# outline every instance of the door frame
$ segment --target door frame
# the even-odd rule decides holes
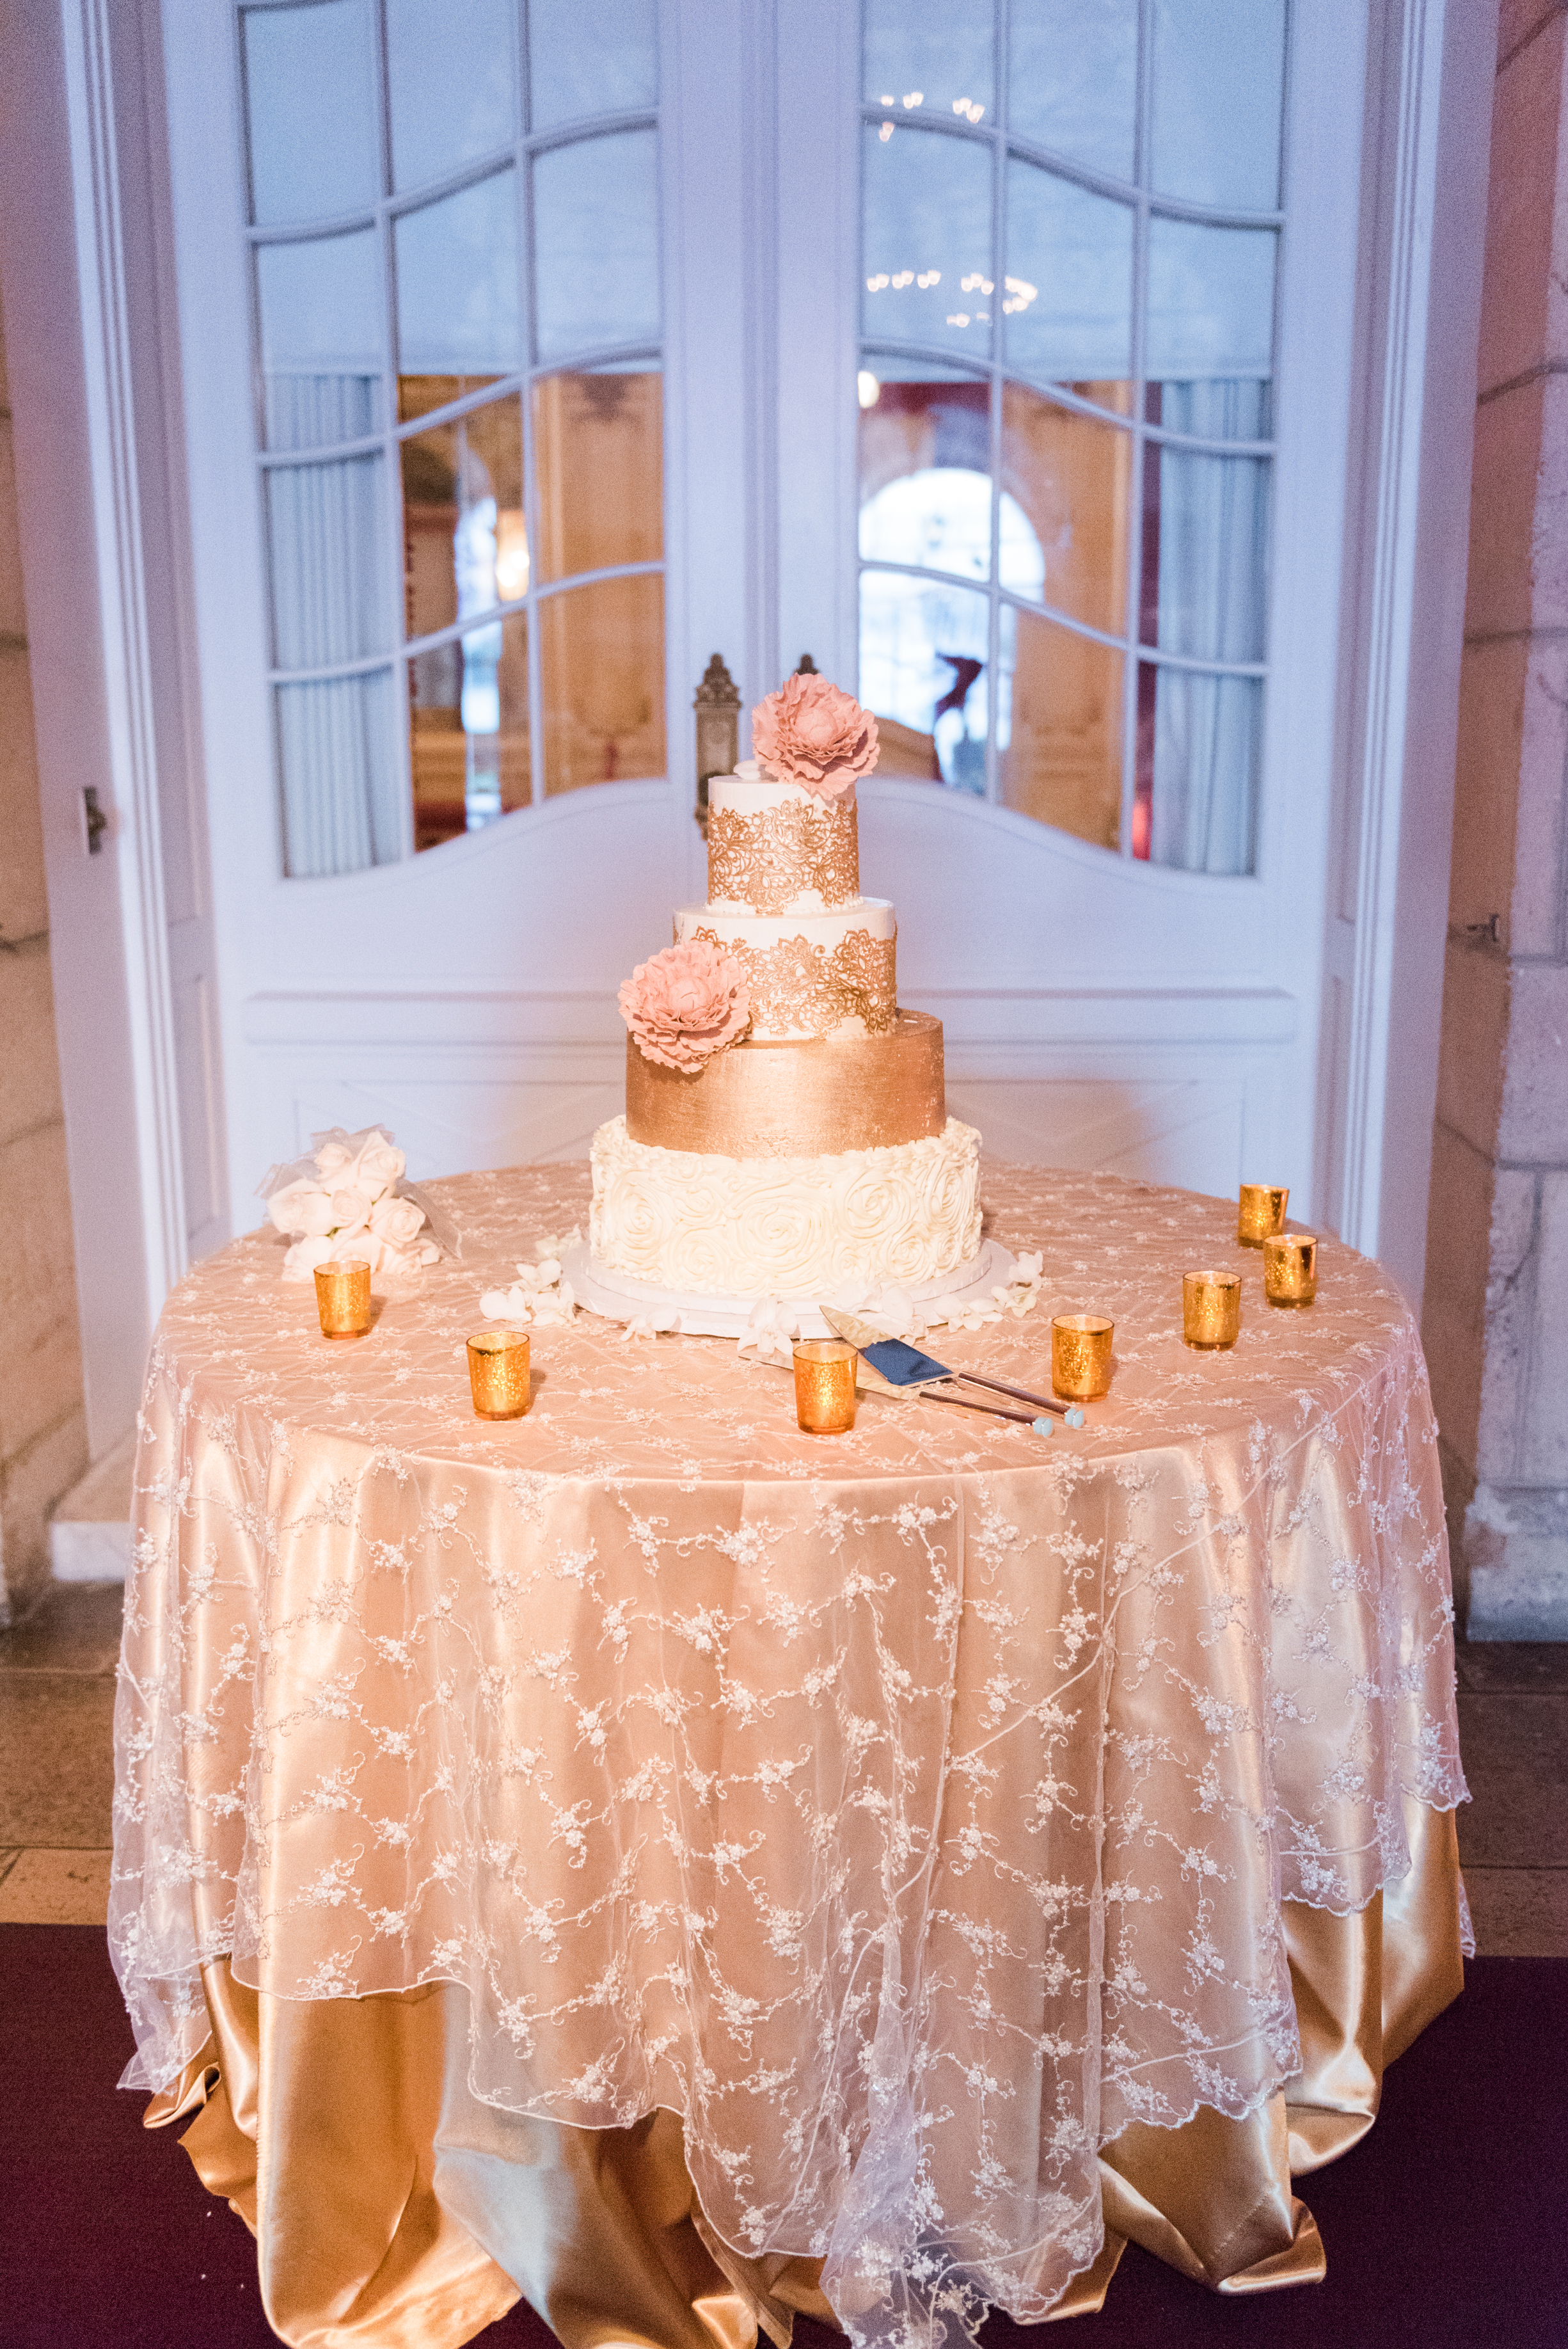
[[[0,255],[10,350],[58,1024],[93,1452],[108,1449],[129,1421],[152,1319],[187,1258],[179,1068],[165,897],[170,784],[197,806],[244,725],[204,644],[194,649],[152,567],[150,516],[193,454],[176,397],[179,314],[167,258],[180,232],[178,206],[158,137],[171,81],[198,62],[190,1],[57,0],[57,7],[9,0]],[[1324,974],[1332,1013],[1316,1061],[1316,1214],[1419,1290],[1436,1070],[1496,0],[1402,0],[1370,13],[1382,36],[1367,76],[1355,417],[1368,429],[1364,472],[1351,489],[1338,681],[1337,822]],[[669,781],[599,788],[643,797],[689,888],[700,881],[691,802],[690,690],[710,650],[727,647],[748,702],[806,649],[840,667],[854,653],[845,563],[779,514],[779,480],[799,462],[813,386],[777,331],[810,253],[852,251],[859,164],[847,135],[822,185],[820,218],[789,223],[744,290],[693,281],[666,239],[667,356],[673,370],[702,305],[733,305],[732,367],[705,396],[748,417],[746,477],[708,485],[707,509],[735,517],[727,543],[667,547]],[[748,0],[731,12],[662,0],[665,32],[692,66],[686,109],[661,109],[666,163],[694,201],[733,191],[736,247],[775,212],[779,129],[798,129],[816,40],[844,44],[853,14],[828,0]],[[255,1153],[243,1104],[210,1098],[209,1150],[232,1164],[231,1215],[243,1216]],[[852,405],[840,400],[830,434],[808,452],[836,513],[852,495]],[[700,398],[676,395],[685,436],[669,446],[671,513],[711,460]],[[222,1069],[242,1066],[247,1015],[222,921],[215,954]],[[1109,988],[1083,1021],[1065,999],[1030,1010],[1035,1038],[1057,1017],[1075,1053],[1113,1045]],[[79,813],[82,774],[102,776],[112,798],[112,856],[88,862]],[[722,95],[737,66],[774,86],[759,137]],[[936,1003],[978,1065],[1006,1037],[966,1036],[961,988]],[[173,676],[183,730],[150,722],[159,676]],[[615,1051],[615,1037],[585,1001],[580,1043],[597,1059]],[[1177,986],[1141,996],[1176,1025],[1197,1011]],[[215,877],[220,913],[250,885],[242,869]],[[1317,992],[1297,1006],[1315,1031]]]

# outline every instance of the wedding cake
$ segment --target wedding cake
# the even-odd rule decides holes
[[[674,947],[638,967],[619,995],[627,1028],[626,1112],[598,1129],[592,1146],[591,1257],[596,1268],[663,1291],[743,1299],[829,1299],[850,1288],[940,1287],[981,1248],[977,1133],[945,1113],[942,1023],[896,1006],[894,907],[860,894],[856,782],[877,763],[877,721],[821,676],[796,676],[753,711],[754,758],[709,785],[707,903],[676,912]]]

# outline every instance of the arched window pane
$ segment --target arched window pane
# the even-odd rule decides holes
[[[370,0],[315,0],[315,5],[247,10],[242,16],[253,220],[263,225],[335,218],[371,206],[380,192],[374,38]]]
[[[657,342],[661,326],[656,135],[641,129],[582,141],[539,155],[533,166],[537,356],[541,364],[593,349]]]
[[[374,231],[368,228],[344,235],[258,247],[256,263],[267,444],[278,450],[322,446],[367,434],[380,425],[380,388],[384,364],[379,254]]]
[[[636,575],[553,594],[540,604],[546,792],[553,795],[598,782],[661,775],[665,761],[663,695],[664,584],[658,575]]]
[[[1277,237],[1274,231],[1223,228],[1156,216],[1149,226],[1148,349],[1144,373],[1152,379],[1267,378],[1272,367],[1274,265]]]
[[[539,576],[542,582],[626,564],[659,561],[663,553],[663,385],[658,372],[614,372],[553,374],[536,384],[533,393],[533,429],[537,489]]]
[[[981,797],[985,792],[986,739],[993,715],[988,674],[989,598],[972,590],[869,567],[861,574],[861,698],[878,713],[882,750],[878,772],[923,776]],[[999,743],[1007,738],[1014,616],[1009,607],[1000,614],[1002,687],[995,716]]]
[[[991,348],[993,304],[990,154],[979,143],[905,128],[901,124],[867,126],[864,143],[863,330],[868,337],[920,342],[984,357]]]
[[[407,634],[415,639],[432,634],[467,616],[520,597],[528,588],[529,558],[524,518],[523,455],[521,403],[515,394],[401,441]]]
[[[502,814],[531,803],[531,763],[529,720],[527,615],[519,614],[480,626],[415,656],[410,664],[410,747],[413,778],[415,847],[424,850],[490,823]],[[481,538],[486,516],[477,515]]]
[[[512,142],[515,138],[518,33],[513,0],[387,0],[387,69],[394,186],[401,191],[431,181]]]
[[[1009,167],[1005,345],[1007,365],[1041,381],[1120,380],[1131,374],[1131,352],[1134,214],[1131,206],[1095,193],[1028,163],[1015,160]]]
[[[530,128],[536,132],[588,117],[654,108],[657,98],[656,24],[654,0],[529,0]]]
[[[1281,118],[1285,16],[1284,0],[1204,0],[1199,8],[1189,0],[1153,0],[1153,32],[1150,181],[1156,191],[1224,209],[1272,211],[1279,202]]]
[[[953,114],[974,123],[995,114],[995,37],[989,2],[957,9],[947,0],[865,0],[862,94],[870,104],[929,117]]]
[[[1008,120],[1011,134],[1118,179],[1131,181],[1135,165],[1139,0],[1010,0]]]
[[[999,799],[1004,805],[1108,849],[1119,845],[1121,813],[1124,654],[1031,615],[1018,614],[1009,740],[998,756]]]
[[[509,169],[399,218],[395,222],[399,365],[403,373],[503,374],[522,365],[515,173]]]
[[[1109,634],[1120,634],[1125,624],[1132,436],[1047,400],[1022,386],[1007,384],[1003,394],[1003,484],[1026,517],[1042,558],[1040,583],[1032,590],[1004,570],[1003,585],[1016,594],[1027,595]],[[1075,386],[1082,395],[1125,393],[1126,386]]]

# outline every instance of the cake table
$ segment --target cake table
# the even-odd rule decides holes
[[[534,1333],[531,1414],[493,1426],[471,1416],[463,1350],[483,1292],[587,1215],[586,1170],[548,1165],[432,1185],[463,1243],[355,1345],[319,1337],[311,1288],[281,1283],[277,1237],[254,1233],[195,1269],[166,1305],[147,1375],[119,1706],[111,1943],[140,2049],[127,2077],[255,2230],[269,2319],[291,2344],[458,2344],[525,2293],[567,2344],[736,2349],[803,2309],[876,2341],[1004,2306],[1022,2320],[1097,2307],[1130,2236],[1218,2290],[1259,2290],[1321,2273],[1324,2250],[1291,2185],[1374,2124],[1383,2067],[1461,1987],[1452,1613],[1433,1420],[1415,1326],[1378,1269],[1327,1241],[1314,1308],[1270,1309],[1228,1204],[1114,1179],[987,1167],[987,1230],[1046,1259],[1036,1310],[940,1339],[944,1358],[1042,1387],[1053,1310],[1115,1316],[1116,1379],[1083,1431],[1052,1437],[929,1402],[867,1396],[848,1437],[799,1433],[788,1374],[719,1339],[637,1338],[591,1316]],[[1216,1259],[1245,1274],[1241,1343],[1203,1356],[1181,1342],[1181,1271]]]

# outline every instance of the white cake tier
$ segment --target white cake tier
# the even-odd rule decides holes
[[[826,801],[797,785],[758,774],[757,761],[747,761],[733,775],[713,778],[709,784],[707,842],[709,905],[721,907],[738,906],[769,914],[829,909],[853,901],[859,893],[858,816],[853,788],[837,801]]]
[[[859,897],[848,905],[830,911],[772,916],[705,906],[678,909],[675,916],[675,942],[707,939],[734,956],[746,968],[752,1008],[751,1040],[769,1041],[886,1032],[896,1016],[895,913],[890,901]]]
[[[896,1146],[810,1158],[752,1160],[670,1151],[630,1141],[623,1117],[599,1127],[592,1143],[593,1196],[589,1237],[593,1257],[610,1271],[671,1290],[721,1296],[822,1299],[852,1283],[910,1287],[939,1278],[974,1257],[980,1245],[977,1132],[952,1118],[942,1133]]]

